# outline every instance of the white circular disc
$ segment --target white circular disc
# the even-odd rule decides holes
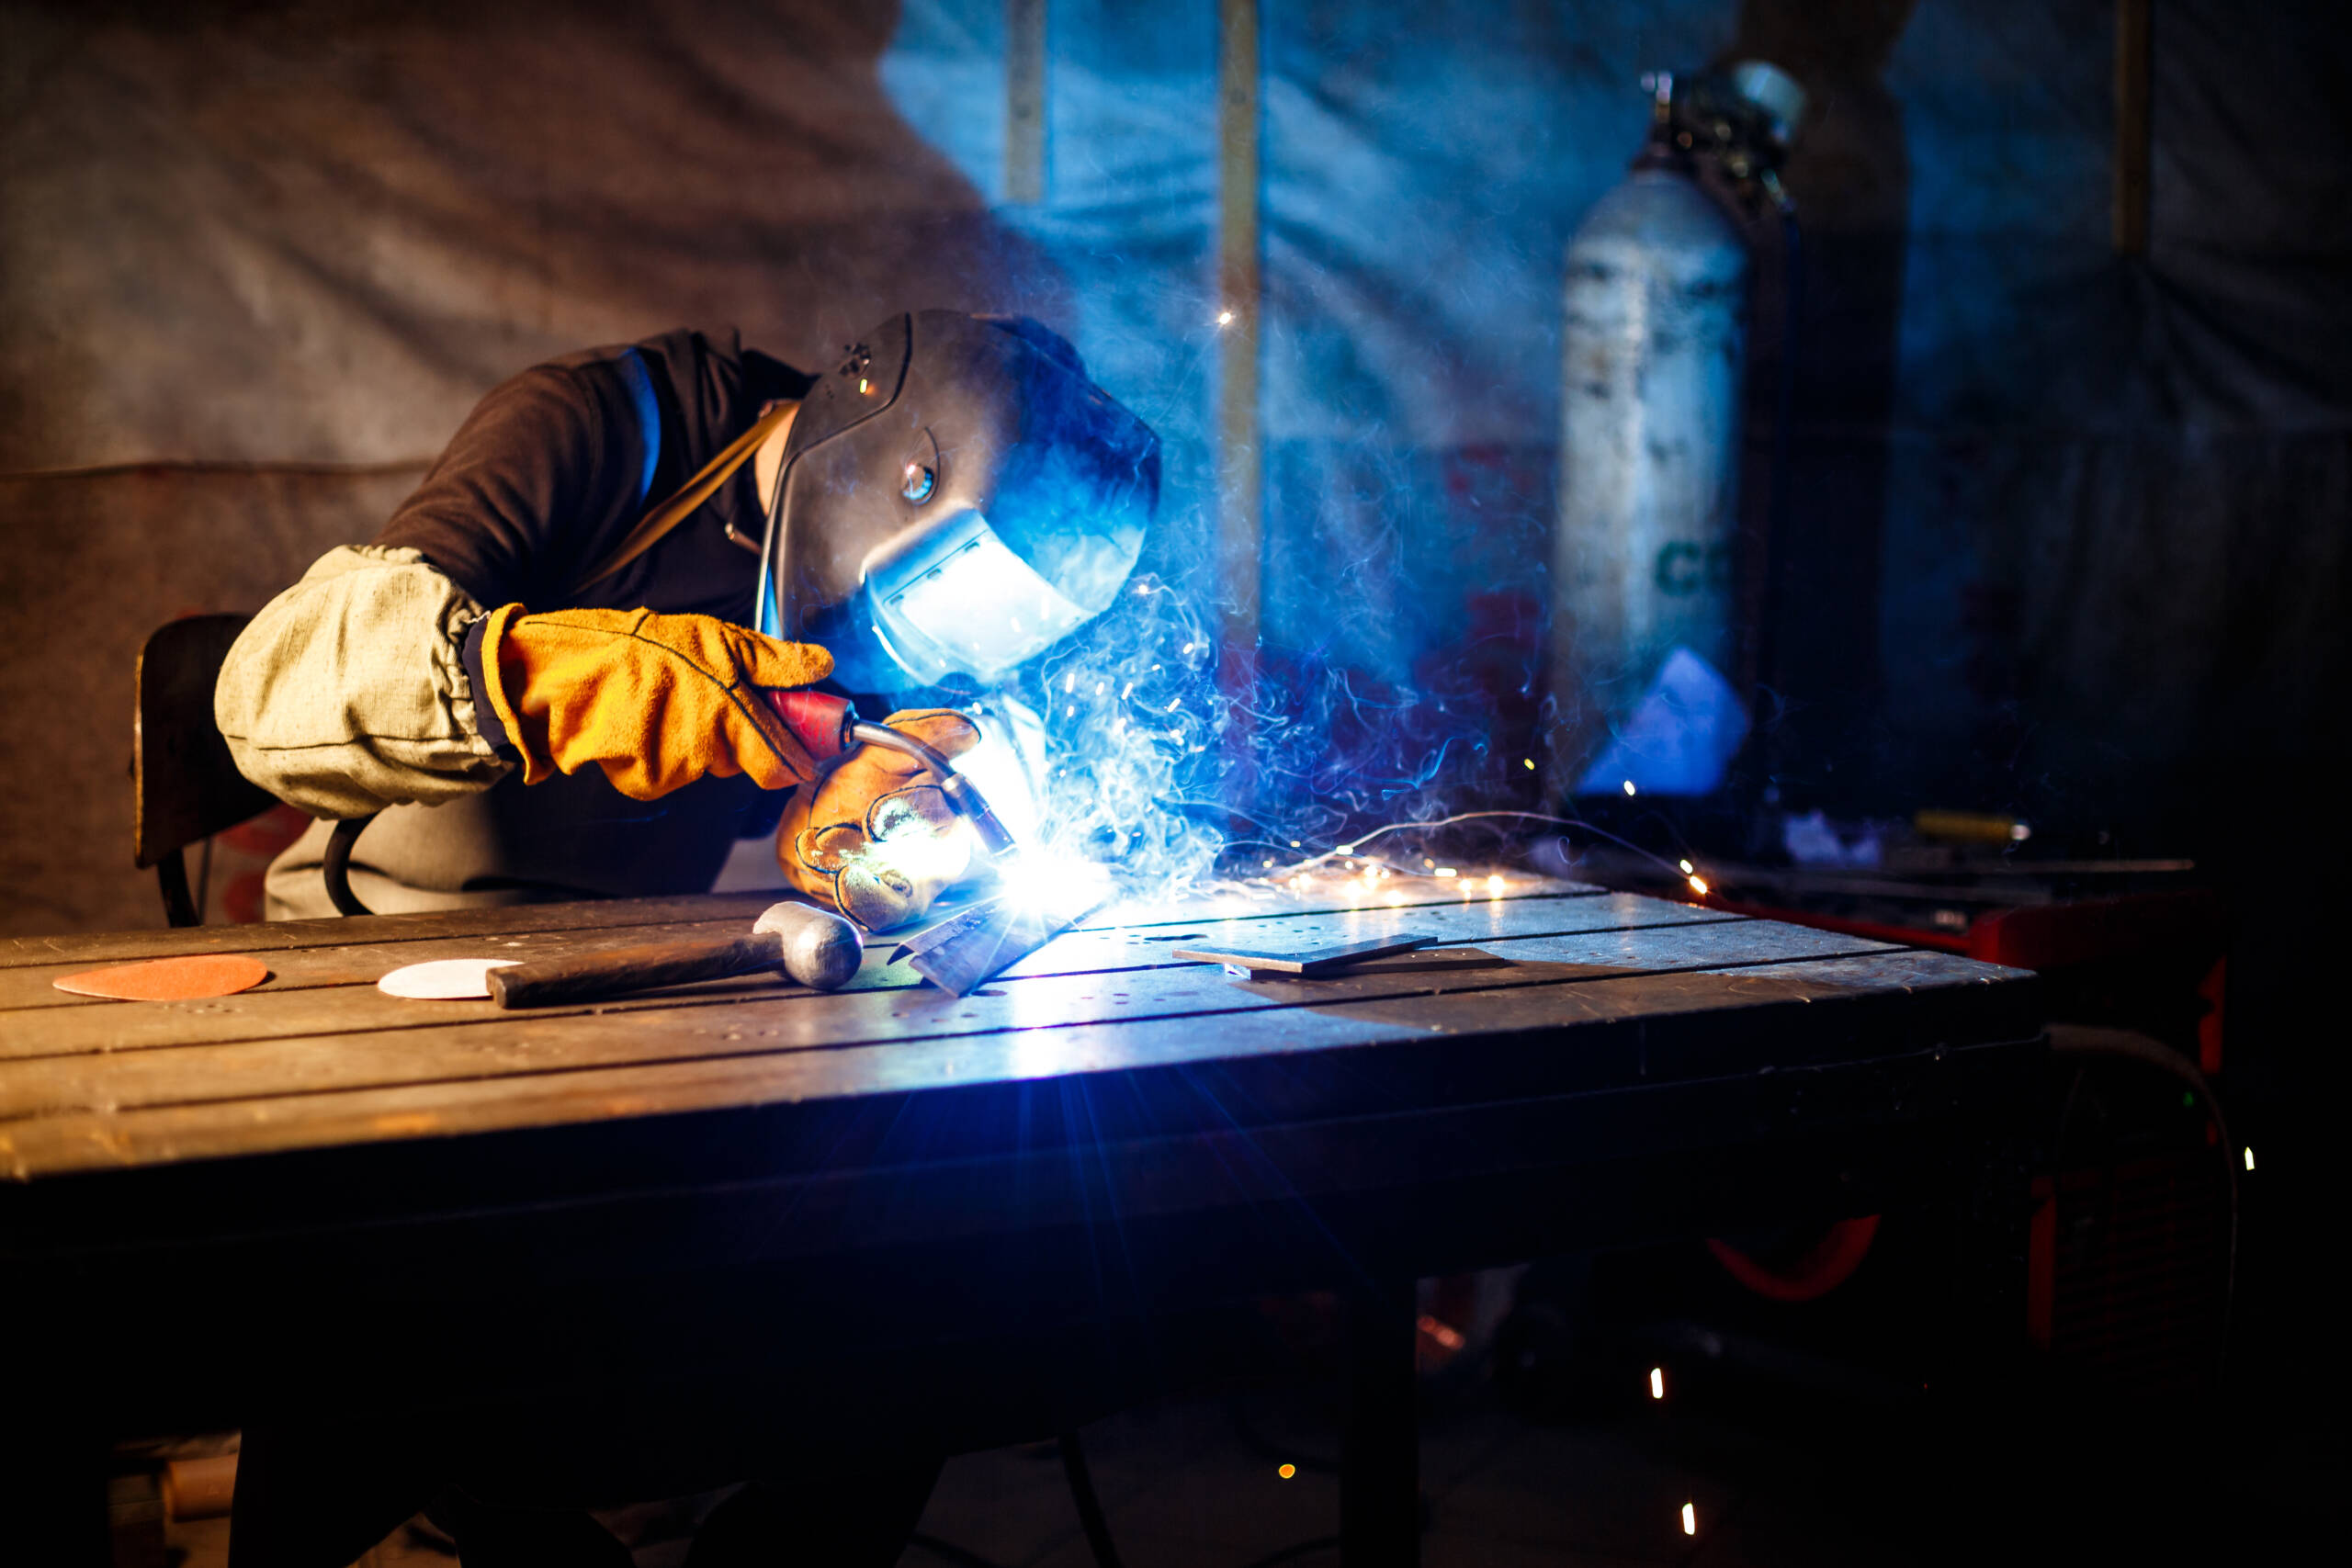
[[[485,979],[489,970],[512,965],[521,961],[510,960],[460,958],[420,963],[393,970],[378,982],[379,989],[388,995],[414,999],[451,999],[485,998],[490,995]]]

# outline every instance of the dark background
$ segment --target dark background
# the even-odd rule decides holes
[[[2327,1290],[2347,1032],[2339,1006],[2352,476],[2352,204],[2345,198],[2352,58],[2331,6],[2162,0],[2154,8],[2152,243],[2142,257],[2111,244],[2114,6],[2029,0],[1679,0],[1658,5],[1272,0],[1263,7],[1265,661],[1295,723],[1255,782],[1278,805],[1338,792],[1360,818],[1492,794],[1537,730],[1546,533],[1556,468],[1559,259],[1568,234],[1640,142],[1643,70],[1762,54],[1798,74],[1814,105],[1788,173],[1809,246],[1786,525],[1771,543],[1758,753],[1787,808],[1892,818],[1928,805],[2019,813],[2048,841],[2198,859],[2233,908],[2232,1087],[2239,1132],[2262,1151],[2266,1206],[2250,1213],[2247,1332],[2324,1385],[2342,1368]],[[691,323],[727,323],[803,365],[903,303],[1031,310],[1072,334],[1101,378],[1168,437],[1170,493],[1163,564],[1204,598],[1216,369],[1216,6],[1058,2],[1050,8],[1045,200],[1003,202],[1003,6],[991,2],[485,6],[379,4],[0,6],[0,866],[14,934],[160,923],[152,880],[130,867],[127,767],[131,654],[154,624],[191,610],[254,610],[328,546],[369,536],[482,389],[542,355]],[[266,834],[223,849],[223,886],[266,854]]]

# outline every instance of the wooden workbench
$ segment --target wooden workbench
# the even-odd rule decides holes
[[[851,988],[825,996],[754,979],[532,1014],[384,997],[372,983],[393,966],[438,957],[511,956],[748,927],[765,897],[724,896],[6,942],[0,945],[0,1291],[54,1379],[15,1416],[6,1485],[70,1520],[74,1457],[59,1431],[97,1438],[242,1423],[255,1410],[352,1411],[386,1398],[481,1415],[595,1391],[607,1411],[808,1388],[821,1366],[880,1420],[933,1419],[940,1439],[1008,1440],[981,1416],[892,1396],[876,1367],[939,1369],[1024,1345],[1036,1420],[1086,1414],[1157,1324],[1268,1292],[1333,1288],[1351,1304],[1354,1391],[1342,1526],[1351,1563],[1413,1560],[1412,1279],[1545,1253],[1782,1217],[1867,1213],[1919,1193],[1967,1197],[2023,1096],[2041,1035],[2029,976],[1959,958],[1581,886],[1504,897],[1443,886],[1364,908],[1289,904],[1073,931],[968,999],[940,994],[873,953]],[[138,957],[225,950],[260,956],[273,976],[246,995],[191,1004],[97,1003],[53,990],[56,976]],[[1306,947],[1389,933],[1429,934],[1442,945],[1322,980],[1249,982],[1169,957],[1176,946]]]

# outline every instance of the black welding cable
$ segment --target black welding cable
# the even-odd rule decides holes
[[[1088,1467],[1079,1434],[1075,1428],[1058,1434],[1057,1444],[1075,1507],[1097,1568],[1120,1568],[1120,1560]]]
[[[336,821],[322,856],[322,873],[329,898],[338,914],[345,916],[366,915],[373,912],[353,893],[348,881],[349,859],[356,839],[375,818],[377,813]]]

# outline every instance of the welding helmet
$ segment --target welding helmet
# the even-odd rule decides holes
[[[1035,321],[928,310],[895,316],[868,332],[806,396],[788,438],[763,546],[759,629],[787,638],[821,642],[836,654],[838,678],[854,689],[881,690],[960,676],[995,682],[1109,607],[1135,565],[1158,503],[1160,457],[1152,430],[1090,381],[1074,348]]]

